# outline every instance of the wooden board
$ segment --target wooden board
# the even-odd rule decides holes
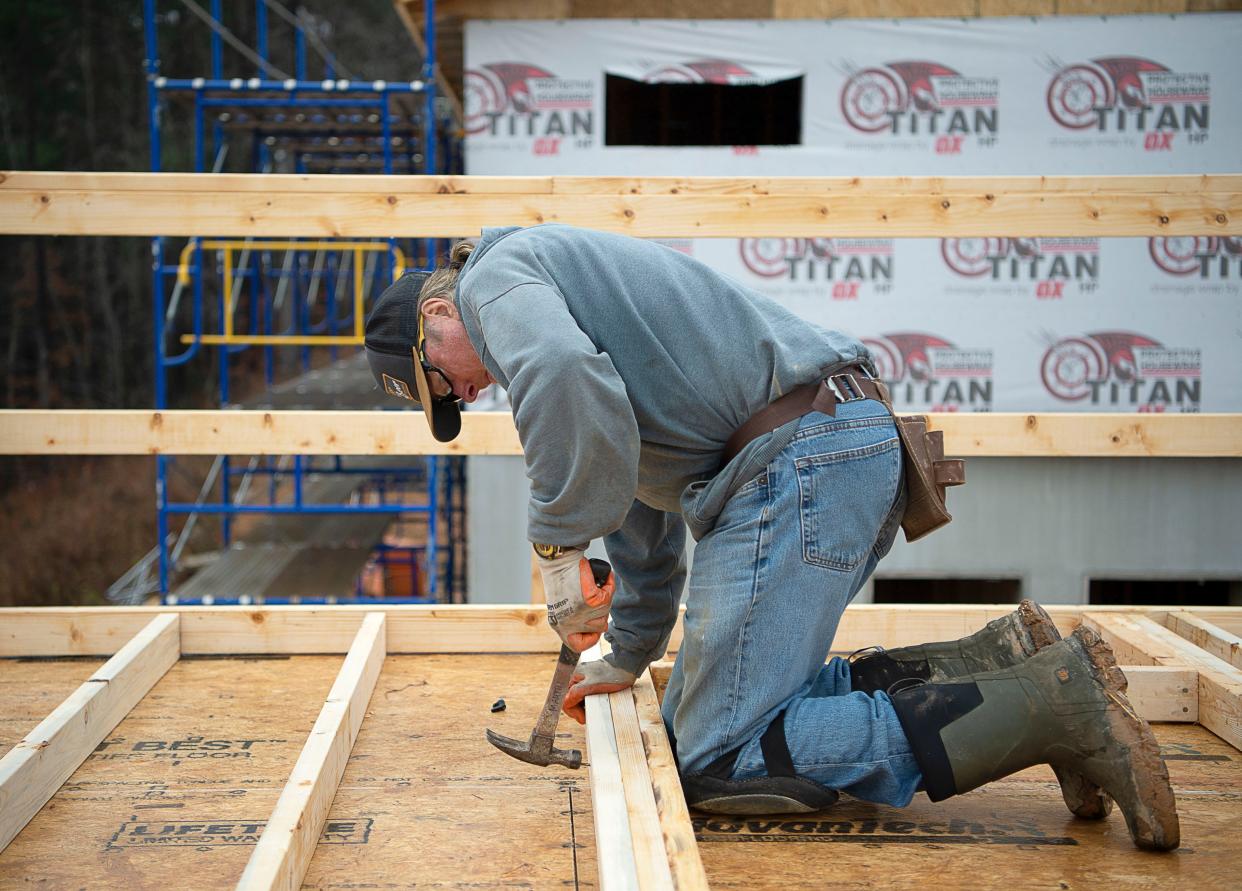
[[[679,891],[690,891],[707,887],[707,881],[686,804],[674,755],[661,714],[653,676],[649,671],[639,678],[633,689],[635,708],[644,743],[664,845],[674,887]]]
[[[1147,616],[1119,614],[1107,615],[1086,611],[1082,620],[1101,634],[1122,660],[1140,662],[1145,658],[1154,665],[1194,668],[1198,675],[1198,707],[1200,723],[1235,747],[1242,749],[1242,671],[1182,638]]]
[[[643,0],[624,2],[601,0],[437,0],[435,7],[438,39],[444,40],[446,27],[450,36],[463,19],[510,19],[643,18],[658,14],[661,18],[701,20],[718,18],[789,19],[872,18],[979,17],[1053,15],[1108,15],[1176,13],[1208,9],[1217,10],[1238,9],[1240,0],[747,0],[722,4],[713,0],[686,0],[654,6]],[[392,3],[416,42],[421,39],[425,10],[422,0],[396,0]]]
[[[269,889],[299,889],[323,829],[329,809],[361,725],[385,656],[385,616],[381,613],[367,613],[299,757],[237,886],[238,891],[265,891]]]
[[[1164,623],[1169,629],[1212,655],[1225,661],[1237,668],[1242,668],[1242,637],[1217,626],[1208,620],[1188,611],[1171,611],[1166,615]]]
[[[860,178],[768,180],[712,178],[704,188],[695,188],[693,179],[672,179],[685,186],[616,186],[617,180],[534,178],[535,191],[522,192],[523,178],[491,178],[476,188],[467,177],[456,178],[457,190],[439,177],[378,177],[366,188],[353,176],[335,189],[332,182],[309,184],[306,177],[273,175],[32,173],[18,171],[0,174],[0,234],[125,235],[205,236],[428,237],[479,235],[483,227],[560,222],[647,237],[884,237],[1242,235],[1242,177],[1110,177],[883,178],[876,182]]]
[[[449,443],[435,441],[419,413],[399,411],[115,410],[28,410],[0,409],[0,454],[197,454],[334,455],[338,454],[519,455],[523,453],[510,412],[469,412],[462,416],[462,433]],[[961,457],[1242,457],[1242,414],[1169,415],[1126,413],[987,413],[979,414],[929,413],[930,428],[944,432],[946,453]]]
[[[181,616],[181,651],[187,654],[346,653],[364,613],[377,608],[386,614],[388,653],[557,652],[561,643],[546,623],[546,608],[527,605],[401,605],[388,607],[306,606],[45,607],[0,609],[0,657],[109,655],[158,613],[171,612]],[[912,605],[853,604],[844,612],[833,647],[842,654],[877,644],[893,647],[964,637],[1013,609],[1012,605]],[[1051,604],[1045,607],[1065,635],[1077,625],[1084,606]],[[1193,614],[1206,616],[1219,625],[1242,622],[1242,607],[1191,608]],[[1142,614],[1162,622],[1168,608],[1091,607],[1090,612],[1104,614]],[[681,641],[681,621],[675,627],[668,648],[675,653]],[[1126,664],[1151,664],[1123,657]]]
[[[0,761],[0,852],[4,849],[104,739],[179,658],[179,616],[165,613],[153,619],[20,740]]]

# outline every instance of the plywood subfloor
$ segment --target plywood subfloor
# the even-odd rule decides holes
[[[22,659],[0,660],[0,758],[8,751],[97,670],[107,660],[90,658],[50,659]]]
[[[328,821],[364,815],[375,823],[368,845],[319,845],[304,884],[315,889],[370,888],[594,888],[598,881],[587,765],[578,771],[524,764],[497,751],[484,737],[485,727],[518,739],[527,738],[546,696],[555,660],[553,655],[500,655],[492,656],[404,656],[387,658]],[[586,750],[582,727],[565,718],[558,729],[558,746]],[[506,711],[491,714],[491,704],[504,697]]]
[[[541,770],[506,757],[484,741],[485,726],[513,736],[527,736],[547,689],[555,657],[544,655],[474,657],[398,656],[387,659],[306,882],[309,888],[515,887],[524,888],[594,887],[596,876],[587,771]],[[270,659],[182,658],[0,856],[0,888],[231,888],[236,883],[341,664],[340,656]],[[16,741],[94,670],[96,663],[0,660],[0,727]],[[563,726],[562,745],[583,748],[581,729]],[[489,706],[503,695],[509,709],[493,715]]]
[[[1049,889],[1235,889],[1242,871],[1242,841],[1236,829],[1242,822],[1242,754],[1195,725],[1157,725],[1181,817],[1182,848],[1171,854],[1146,853],[1133,848],[1119,811],[1100,823],[1074,820],[1064,807],[1050,769],[1036,768],[963,796],[933,805],[921,793],[907,809],[898,810],[846,799],[823,813],[787,818],[740,820],[693,815],[704,865],[712,888],[781,889],[871,889],[948,888]]]
[[[597,884],[588,773],[536,768],[504,757],[483,740],[485,726],[518,738],[527,735],[545,693],[554,659],[546,655],[388,657],[305,883],[308,888],[586,888]],[[0,888],[226,888],[234,885],[340,665],[338,656],[275,659],[182,659],[0,856]],[[1050,771],[1040,767],[962,797],[933,805],[920,795],[908,809],[896,810],[848,800],[818,815],[741,821],[695,816],[700,848],[712,887],[749,889],[900,888],[1109,889],[1234,888],[1242,865],[1242,755],[1195,725],[1159,725],[1157,729],[1178,795],[1184,846],[1171,856],[1135,851],[1119,814],[1101,823],[1075,822],[1064,809]],[[95,669],[95,660],[21,662],[0,660],[0,743],[15,741]],[[560,745],[583,748],[581,728],[563,723]],[[493,715],[488,708],[503,696],[508,710]]]

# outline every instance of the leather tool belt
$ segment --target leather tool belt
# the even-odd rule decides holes
[[[965,484],[965,469],[963,459],[945,459],[942,431],[928,431],[926,415],[898,416],[893,411],[888,390],[883,382],[873,379],[864,367],[852,364],[820,381],[798,387],[758,411],[735,431],[726,443],[722,455],[722,466],[726,465],[752,440],[812,411],[834,416],[838,404],[866,399],[880,401],[894,417],[902,447],[908,503],[901,522],[907,541],[912,542],[949,523],[952,518],[946,508],[946,488]]]

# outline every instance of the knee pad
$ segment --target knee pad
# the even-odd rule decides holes
[[[837,803],[839,793],[795,772],[784,731],[784,712],[780,712],[760,738],[767,776],[735,780],[732,775],[742,745],[717,759],[701,772],[681,777],[688,806],[703,812],[728,815],[749,815],[814,812]]]

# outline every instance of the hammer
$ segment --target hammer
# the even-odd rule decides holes
[[[566,645],[562,645],[549,691],[536,725],[525,743],[490,730],[486,731],[487,739],[500,750],[519,760],[541,766],[556,764],[577,770],[581,764],[581,752],[576,749],[566,750],[553,747],[555,732],[563,702],[579,660],[579,654]],[[589,561],[596,584],[601,587],[606,583],[612,570],[606,561],[593,558]]]

